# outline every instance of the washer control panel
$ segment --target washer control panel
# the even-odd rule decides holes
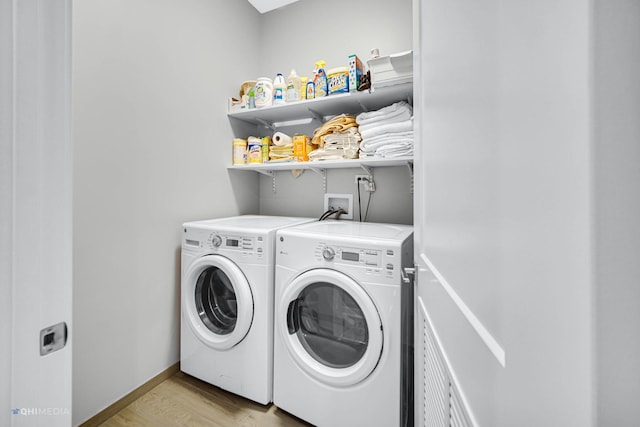
[[[264,249],[263,240],[265,239],[261,236],[249,236],[225,234],[216,232],[211,232],[207,240],[207,246],[211,249],[215,250],[217,249],[236,250],[244,252],[251,252],[262,253]]]
[[[263,257],[266,237],[259,235],[245,235],[238,233],[232,234],[227,231],[185,229],[183,239],[183,250],[209,251],[213,252],[226,251],[231,251],[250,256]]]

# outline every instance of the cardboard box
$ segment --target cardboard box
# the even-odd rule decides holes
[[[353,92],[357,91],[361,83],[362,76],[364,73],[364,68],[363,64],[357,55],[353,54],[348,56],[349,79],[348,83],[349,91]]]

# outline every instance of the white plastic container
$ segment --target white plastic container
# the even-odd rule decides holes
[[[287,81],[286,100],[287,102],[296,101],[300,100],[301,83],[301,79],[296,73],[295,69],[292,69],[288,77]]]
[[[371,76],[371,83],[373,88],[400,84],[412,81],[413,73],[413,51],[407,51],[391,55],[377,58],[369,59],[367,63],[369,67]]]
[[[287,87],[285,80],[282,74],[279,72],[273,82],[273,105],[283,104],[286,102],[285,99]]]
[[[254,92],[254,97],[255,107],[259,108],[272,105],[273,103],[273,84],[270,78],[264,77],[260,77],[257,81]]]

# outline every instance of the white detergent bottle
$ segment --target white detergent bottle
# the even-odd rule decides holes
[[[295,69],[292,69],[287,79],[286,100],[287,102],[296,101],[300,99],[301,84],[301,79],[296,73]]]
[[[285,103],[285,99],[287,87],[285,80],[282,74],[278,73],[273,83],[273,104],[276,105]]]

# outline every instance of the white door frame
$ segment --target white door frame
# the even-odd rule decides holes
[[[0,426],[71,426],[72,246],[72,160],[71,109],[71,0],[0,0],[0,308],[0,403]],[[48,336],[48,326],[65,322],[69,332],[66,345],[59,350],[41,354],[40,349],[44,341],[65,339],[58,332]]]

